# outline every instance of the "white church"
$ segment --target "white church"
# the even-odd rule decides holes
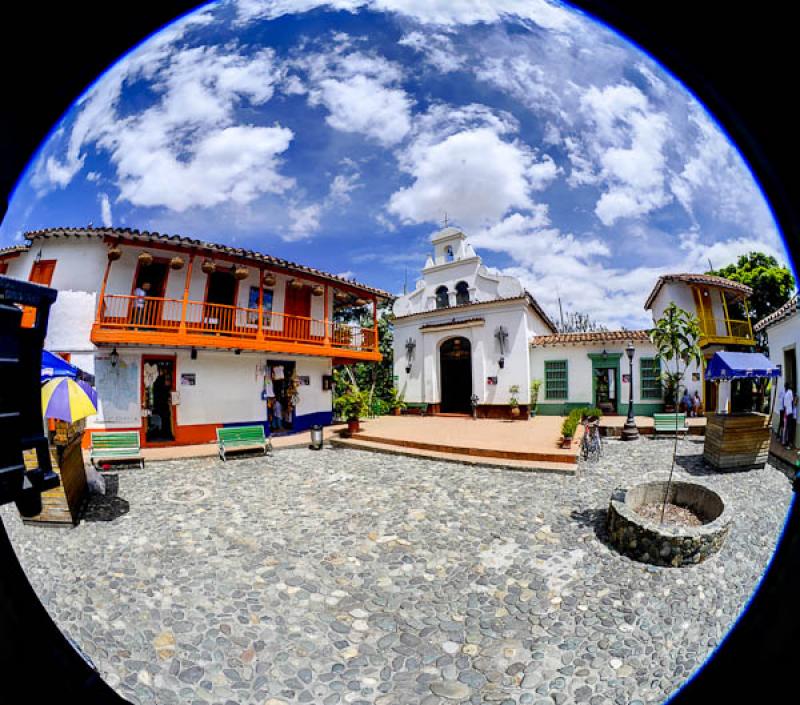
[[[599,407],[607,414],[627,414],[632,368],[634,414],[647,415],[664,410],[664,392],[661,380],[662,369],[646,330],[620,330],[559,334],[555,324],[517,278],[496,273],[486,268],[462,231],[448,226],[432,236],[433,256],[429,256],[413,291],[397,298],[394,304],[394,374],[398,390],[408,404],[427,405],[428,414],[471,413],[473,404],[479,417],[509,417],[512,397],[519,402],[523,419],[529,411],[531,380],[541,381],[537,403],[538,414],[561,415],[579,406]],[[660,276],[644,306],[656,321],[671,300],[699,317],[703,336],[699,343],[707,360],[719,349],[748,349],[754,342],[749,322],[731,320],[728,313],[736,302],[744,302],[751,292],[749,287],[714,276],[684,273]],[[702,381],[702,370],[693,368],[688,370],[680,390],[699,391],[705,407],[713,410],[718,404],[716,388]],[[628,347],[634,348],[631,361],[625,352]]]

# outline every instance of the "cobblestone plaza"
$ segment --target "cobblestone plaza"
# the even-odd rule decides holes
[[[276,451],[272,458],[244,458],[222,463],[215,458],[149,463],[144,470],[123,468],[106,474],[111,497],[94,498],[81,525],[69,531],[22,525],[13,505],[0,508],[0,513],[31,582],[57,623],[84,650],[110,684],[133,703],[226,703],[269,705],[288,703],[433,705],[457,702],[548,705],[659,703],[687,679],[724,636],[755,587],[775,547],[791,498],[790,483],[776,468],[723,475],[707,473],[702,464],[702,439],[679,442],[677,477],[699,481],[724,494],[734,513],[732,531],[720,553],[701,565],[679,569],[647,567],[619,555],[604,543],[604,517],[612,490],[621,483],[667,475],[673,441],[643,438],[631,443],[608,441],[603,459],[573,477],[478,467],[343,449]]]

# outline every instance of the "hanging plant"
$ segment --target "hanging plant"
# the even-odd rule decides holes
[[[289,286],[294,289],[300,289],[304,286],[303,282],[298,279],[297,279],[292,278],[289,282]]]
[[[108,250],[108,259],[111,261],[116,261],[120,259],[122,255],[122,251],[119,246],[115,245]]]
[[[171,269],[175,270],[179,270],[183,268],[184,264],[184,259],[179,256],[174,256],[170,261],[169,265]]]
[[[266,273],[263,280],[264,286],[270,287],[274,287],[277,281],[276,276],[272,273]]]
[[[349,300],[349,295],[345,292],[340,291],[336,291],[334,296],[335,296],[336,301],[343,303]]]
[[[204,273],[209,274],[215,272],[216,268],[215,263],[211,260],[205,259],[202,263],[201,268]]]
[[[361,298],[357,298],[354,302],[355,307],[356,306],[362,306],[366,305],[367,301]]]
[[[138,261],[145,266],[151,265],[154,259],[153,255],[148,252],[141,252],[138,257]]]
[[[249,274],[248,268],[243,266],[234,267],[233,272],[234,277],[238,280],[243,280],[247,278]]]
[[[312,290],[312,294],[315,296],[322,296],[324,293],[324,287],[321,285],[315,285]]]

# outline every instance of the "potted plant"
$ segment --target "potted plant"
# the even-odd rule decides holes
[[[570,413],[564,420],[562,424],[562,441],[561,448],[571,448],[572,441],[579,422],[579,419],[576,414]]]
[[[369,405],[368,392],[359,390],[355,385],[350,384],[342,394],[335,399],[334,403],[334,407],[338,415],[346,420],[348,424],[348,433],[352,435],[360,430],[359,419],[367,414],[369,410]]]
[[[249,271],[247,267],[241,266],[237,266],[233,268],[233,274],[236,279],[240,281],[246,279],[249,275]]]
[[[538,400],[538,396],[542,381],[538,379],[533,379],[530,384],[530,416],[535,417],[537,409]]]
[[[201,268],[204,273],[209,274],[215,272],[216,266],[213,260],[205,259],[204,260],[201,265]]]
[[[144,266],[148,266],[152,263],[154,259],[152,254],[145,251],[140,253],[138,257],[138,261]]]
[[[179,256],[174,256],[170,261],[169,265],[171,269],[175,270],[179,270],[183,268],[184,264],[183,258]]]
[[[108,251],[108,259],[111,261],[116,261],[120,259],[122,255],[122,249],[117,245],[113,245]]]
[[[393,415],[397,416],[401,415],[402,410],[406,408],[406,405],[403,399],[403,395],[394,387],[390,391],[390,395],[389,404],[392,414]]]
[[[518,398],[519,390],[519,385],[513,385],[509,387],[509,391],[511,395],[509,401],[512,418],[516,418],[520,415],[519,402]]]

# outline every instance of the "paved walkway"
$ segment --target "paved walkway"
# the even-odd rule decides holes
[[[732,624],[768,563],[792,497],[788,480],[771,467],[745,473],[709,474],[702,463],[702,443],[692,438],[679,441],[677,477],[700,480],[725,495],[736,517],[722,551],[702,565],[681,569],[645,567],[617,554],[605,544],[603,524],[610,494],[621,482],[666,476],[673,441],[643,438],[634,442],[607,441],[601,463],[587,466],[581,478],[514,472],[348,450],[284,449],[271,458],[253,457],[222,463],[216,457],[166,462],[105,473],[111,496],[93,499],[86,519],[75,529],[55,530],[23,525],[13,505],[0,507],[0,515],[31,581],[50,613],[97,665],[104,678],[126,698],[140,705],[214,704],[433,705],[496,703],[503,705],[637,705],[661,702],[701,664]]]
[[[628,417],[616,415],[615,416],[603,416],[600,421],[600,427],[607,430],[605,435],[618,436]],[[686,419],[690,435],[704,435],[707,421],[705,417],[690,418]],[[654,421],[652,416],[636,416],[635,421],[638,431],[643,434],[652,434],[654,429]]]
[[[361,430],[353,436],[355,441],[360,441],[365,448],[379,444],[385,446],[384,450],[398,449],[424,451],[412,454],[423,456],[458,459],[459,455],[472,462],[485,458],[490,462],[500,460],[513,466],[517,461],[527,464],[541,462],[562,464],[567,470],[574,471],[580,443],[580,436],[574,440],[571,449],[562,449],[560,445],[562,418],[553,416],[546,416],[516,420],[476,419],[458,416],[408,416],[384,416],[363,421]]]

